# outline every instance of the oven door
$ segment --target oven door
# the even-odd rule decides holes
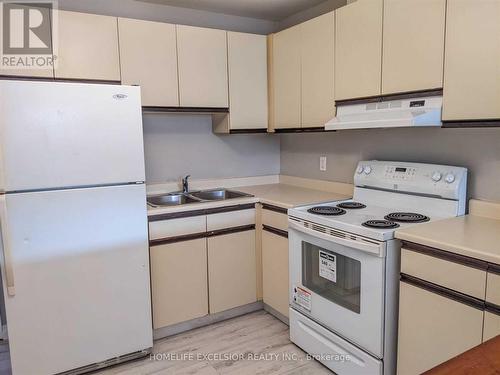
[[[383,358],[384,322],[385,248],[383,243],[373,242],[373,249],[369,249],[370,242],[357,240],[353,237],[337,238],[290,222],[289,239],[290,263],[290,303],[291,307],[379,358]]]

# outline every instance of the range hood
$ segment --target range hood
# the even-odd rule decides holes
[[[325,126],[325,130],[363,129],[370,128],[416,127],[424,127],[441,126],[442,96],[433,96],[431,97],[425,97],[409,99],[381,101],[372,103],[339,105],[337,109],[337,116],[328,122]]]

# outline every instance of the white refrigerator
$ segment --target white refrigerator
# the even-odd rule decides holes
[[[81,373],[106,364],[147,354],[152,346],[152,331],[145,176],[140,89],[136,87],[95,84],[15,81],[0,80],[0,184],[1,266],[12,371],[14,375],[39,375],[66,372]]]

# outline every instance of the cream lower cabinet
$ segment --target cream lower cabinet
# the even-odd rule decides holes
[[[382,40],[383,0],[358,0],[336,10],[335,29],[335,100],[341,100],[381,95],[382,48]]]
[[[207,261],[206,238],[197,239],[154,246],[150,246],[153,319],[153,324],[156,329],[208,315]]]
[[[229,107],[228,98],[228,76],[227,53],[227,32],[223,30],[177,25],[177,41],[180,107],[216,107],[225,108]]]
[[[263,271],[262,275],[263,279],[263,302],[287,318],[289,315],[289,270],[288,265],[289,261],[288,250],[288,239],[283,235],[264,229],[262,233],[262,263]]]
[[[446,32],[444,76],[443,111],[443,120],[448,121],[500,119],[500,0],[447,0]]]
[[[55,54],[57,54],[55,70],[55,78],[67,79],[121,81],[120,71],[117,18],[114,17],[65,11],[55,11],[58,22],[58,33],[54,37]]]
[[[209,301],[209,311],[212,314],[254,302],[257,300],[256,279],[256,261],[255,238],[255,229],[233,233],[217,235],[208,238],[208,269]]]
[[[486,300],[486,308],[484,326],[483,341],[486,341],[499,335],[500,335],[500,267],[496,265],[494,272],[489,271],[487,277]]]
[[[177,60],[176,29],[175,25],[171,24],[138,20],[133,19],[119,18],[118,22],[120,43],[120,57],[122,84],[141,86],[142,106],[169,107],[179,107]]]
[[[411,284],[406,282],[400,282],[398,358],[398,375],[414,375],[422,373],[482,343],[484,311],[480,308],[476,308],[464,303]]]

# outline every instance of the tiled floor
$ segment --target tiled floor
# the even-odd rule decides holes
[[[197,329],[155,342],[153,356],[93,373],[95,375],[127,375],[168,374],[182,375],[187,374],[236,374],[240,375],[269,374],[332,374],[329,370],[314,360],[308,359],[303,351],[290,342],[288,327],[280,321],[262,310],[254,313]],[[5,349],[0,351],[0,375],[8,374],[8,354]]]

